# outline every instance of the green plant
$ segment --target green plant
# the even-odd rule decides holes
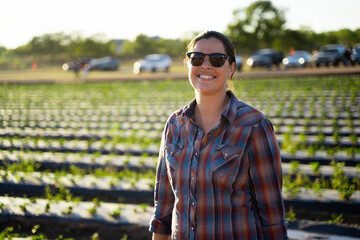
[[[11,233],[14,231],[14,228],[11,226],[7,227],[6,228],[4,231],[0,232],[0,239],[12,239],[14,237],[19,237],[19,234],[15,233]]]
[[[44,211],[47,212],[51,211],[50,210],[50,201],[49,199],[47,203],[46,203]]]
[[[342,223],[344,222],[343,215],[344,214],[335,215],[337,214],[332,214],[331,217],[331,219],[327,222],[332,223]]]
[[[66,215],[71,215],[73,211],[73,207],[71,205],[69,206],[63,211],[61,212]]]
[[[25,213],[27,212],[27,205],[30,203],[24,203],[19,206],[21,210]]]
[[[340,196],[340,199],[345,200],[349,200],[353,194],[355,190],[355,184],[350,182],[350,181],[343,170],[343,168],[345,165],[345,163],[337,163],[333,161],[331,164],[333,166],[334,170],[334,175],[332,179],[331,180],[332,187],[337,190]]]
[[[96,232],[91,236],[91,240],[100,240],[99,234]]]
[[[97,207],[95,204],[94,206],[88,209],[89,214],[93,216],[96,214],[97,210],[96,211]]]
[[[286,213],[286,219],[289,221],[296,221],[296,215],[294,211],[293,210],[293,206],[290,206],[288,211]]]
[[[142,211],[145,212],[147,211],[148,205],[146,204],[140,204],[139,206]]]
[[[316,178],[312,184],[311,188],[314,193],[319,197],[321,198],[325,190],[323,187],[323,184],[322,184],[320,179],[318,178]]]
[[[297,161],[291,161],[290,164],[289,174],[294,175],[300,172],[300,163]]]
[[[312,169],[312,172],[317,175],[321,174],[320,173],[320,168],[321,166],[319,162],[312,162],[308,165],[311,165]]]
[[[0,212],[3,212],[1,211],[6,210],[7,207],[6,206],[4,203],[0,203]]]
[[[125,235],[119,240],[127,240],[129,238],[127,237],[129,236]]]
[[[33,234],[37,232],[40,227],[40,225],[38,224],[36,225],[34,225],[31,230],[31,231]]]
[[[317,142],[321,144],[322,143],[324,143],[325,139],[325,135],[324,134],[320,134],[318,135],[317,136]]]
[[[43,234],[39,234],[41,235],[35,235],[31,236],[31,239],[34,240],[44,240],[49,239]]]

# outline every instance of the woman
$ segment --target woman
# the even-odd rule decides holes
[[[196,36],[188,45],[188,74],[189,80],[195,91],[195,100],[172,114],[166,124],[161,143],[155,187],[155,210],[150,225],[150,230],[153,234],[153,239],[202,239],[206,240],[257,239],[287,239],[287,234],[283,200],[281,195],[282,183],[280,151],[270,121],[259,111],[237,99],[231,91],[227,91],[227,79],[231,79],[235,69],[235,54],[231,41],[221,33],[214,31],[207,31]]]

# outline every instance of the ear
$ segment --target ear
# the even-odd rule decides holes
[[[230,79],[234,73],[234,72],[236,68],[236,64],[237,63],[233,62],[229,65],[229,69],[228,74],[227,76],[229,80]]]

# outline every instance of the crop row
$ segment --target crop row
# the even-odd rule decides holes
[[[131,120],[116,122],[96,122],[76,121],[70,122],[54,121],[9,121],[3,122],[1,132],[5,133],[18,132],[28,132],[32,133],[36,132],[53,131],[57,131],[74,132],[80,130],[87,131],[91,131],[95,133],[100,132],[100,130],[106,130],[115,133],[119,130],[125,130],[129,129],[140,130],[155,130],[162,131],[164,123],[160,121],[152,122],[131,121]],[[304,120],[287,120],[274,118],[276,119],[272,119],[275,129],[278,131],[284,132],[312,134],[319,134],[323,133],[328,135],[333,132],[337,132],[345,135],[356,134],[360,134],[360,121],[343,121],[339,120],[325,121],[317,121],[312,119]]]
[[[152,204],[155,173],[151,171],[144,173],[139,173],[127,170],[120,173],[110,172],[109,174],[109,169],[104,169],[99,171],[96,169],[90,174],[71,174],[63,171],[54,173],[44,172],[30,172],[16,171],[0,170],[1,186],[0,194],[5,194],[36,197],[47,196],[57,194],[58,198],[71,199],[73,195],[81,199],[90,199],[97,198],[103,200],[115,202],[120,200],[128,202]],[[330,185],[319,174],[318,177],[324,181],[321,183],[313,182],[308,185],[308,192],[312,192],[316,194],[318,199],[323,199],[324,193],[328,193],[332,192],[333,196],[332,199],[350,200],[360,203],[360,195],[357,189],[359,189],[359,169],[355,174],[349,170],[348,174],[354,174],[355,178],[349,179],[345,174],[344,169],[336,165],[333,170],[325,169],[334,172]],[[337,188],[332,189],[331,183],[334,185],[336,180],[343,181],[335,175],[341,172],[342,176],[346,178],[349,183],[353,182],[353,189],[349,189],[348,196],[341,196],[343,189]],[[306,175],[301,172],[303,169],[294,169],[295,163],[290,166],[286,166],[285,169],[290,168],[291,172],[287,171],[286,177],[293,175],[298,178],[302,174],[302,181],[306,181]],[[294,192],[294,186],[290,186],[291,182],[286,182],[291,179],[286,179],[285,184],[284,193],[285,197],[296,197],[298,192]],[[340,195],[333,194],[336,189]],[[298,185],[297,189],[301,190],[302,186]],[[324,186],[319,186],[319,184],[324,184]],[[104,176],[105,172],[108,175]]]
[[[0,112],[0,120],[59,120],[72,118],[76,120],[81,119],[85,121],[107,120],[117,120],[123,116],[134,116],[138,115],[149,116],[166,116],[170,115],[169,108],[174,110],[181,106],[179,103],[162,106],[152,106],[150,101],[149,106],[145,105],[136,106],[136,105],[131,108],[127,109],[120,108],[116,106],[100,106],[101,110],[93,112],[95,110],[82,109],[84,110],[74,109],[60,110],[54,106],[54,108],[46,109],[25,109],[13,108],[9,106],[3,106],[3,108]],[[360,101],[360,96],[359,99],[354,105],[346,106],[333,106],[329,103],[315,104],[317,105],[307,104],[302,101],[297,103],[287,102],[292,100],[281,100],[277,102],[265,102],[253,101],[250,99],[245,99],[245,101],[257,108],[261,109],[264,113],[270,117],[286,117],[319,118],[338,118],[347,119],[345,118],[359,119],[360,115],[360,111],[359,107]]]
[[[121,128],[124,126],[135,124],[159,124],[163,125],[167,118],[167,116],[161,116],[157,117],[153,116],[137,115],[139,116],[134,115],[130,116],[120,116],[115,119],[111,119],[104,116],[100,119],[96,119],[92,120],[80,118],[71,118],[69,117],[61,119],[44,119],[24,120],[18,119],[4,120],[0,120],[1,127],[8,127],[31,128],[35,127],[40,128],[88,128],[92,129],[103,128]],[[287,125],[294,126],[301,126],[308,127],[319,126],[327,127],[331,126],[336,127],[347,127],[351,128],[360,127],[360,120],[356,119],[343,119],[335,118],[331,119],[321,118],[282,118],[272,117],[271,119],[274,124],[281,126]]]
[[[28,128],[24,129],[16,128],[8,128],[0,129],[0,138],[4,139],[9,138],[20,139],[24,138],[43,139],[55,139],[78,140],[101,140],[115,142],[120,142],[124,139],[131,141],[131,138],[146,139],[159,143],[161,137],[162,129],[151,129],[150,126],[146,128],[138,128],[130,127],[125,129],[107,130],[102,129],[98,130],[80,129],[70,129]],[[275,127],[275,131],[279,141],[282,141],[286,138],[291,138],[295,141],[304,143],[309,142],[313,143],[318,142],[323,144],[336,146],[340,145],[349,147],[359,145],[360,128],[357,128],[352,131],[346,128],[342,130],[333,131],[331,127],[319,129],[309,128],[311,129],[306,130],[302,127],[294,127],[286,126],[281,128]]]
[[[123,143],[105,143],[102,141],[90,141],[73,140],[69,141],[49,140],[45,141],[41,139],[35,140],[26,138],[22,140],[16,139],[2,139],[0,143],[0,149],[5,150],[37,151],[48,152],[56,152],[73,153],[77,152],[90,153],[111,154],[128,155],[140,156],[146,154],[152,156],[158,156],[158,144],[150,143],[137,144],[133,142]],[[291,159],[303,158],[307,162],[307,158],[312,159],[317,159],[325,163],[332,159],[351,162],[353,166],[359,163],[360,156],[359,153],[359,148],[355,146],[348,148],[335,148],[330,145],[327,148],[326,145],[311,145],[309,142],[309,146],[294,145],[284,146],[282,149],[283,154],[287,157],[283,157],[283,161],[287,162]]]
[[[9,171],[13,170],[30,171],[47,170],[56,171],[54,170],[84,169],[82,170],[101,168],[103,169],[108,168],[114,171],[121,171],[125,169],[131,170],[139,172],[142,170],[155,170],[157,163],[157,156],[152,157],[145,154],[143,156],[119,155],[113,154],[107,155],[103,155],[100,153],[91,154],[81,153],[37,152],[13,151],[2,151],[0,157],[1,165],[6,167]],[[300,170],[307,175],[319,176],[320,175],[328,178],[334,174],[334,172],[330,166],[332,164],[322,164],[319,156],[319,159],[314,158],[305,164],[303,163],[299,165]],[[283,159],[288,158],[286,161],[283,161],[283,169],[285,174],[290,174],[294,171],[290,163],[296,162],[301,163],[295,159],[297,158],[291,159],[290,156],[282,155]],[[358,178],[359,167],[355,168],[350,166],[344,166],[346,176],[353,178]],[[349,160],[344,160],[343,163],[348,163]],[[324,155],[322,161],[326,161]]]
[[[152,213],[153,208],[144,204],[140,205],[126,204],[119,204],[100,202],[96,200],[89,202],[70,202],[37,198],[0,197],[0,215],[2,219],[15,216],[18,218],[29,219],[33,224],[30,230],[32,239],[47,239],[46,235],[37,233],[42,232],[46,229],[52,229],[46,232],[58,239],[64,239],[63,235],[56,236],[57,231],[54,231],[54,225],[61,225],[63,229],[73,233],[73,235],[85,228],[86,230],[90,229],[93,231],[85,238],[98,239],[100,236],[106,239],[115,239],[114,235],[119,239],[132,239],[136,240],[151,239],[150,233],[146,229]],[[290,220],[291,223],[302,225],[304,229],[310,228],[310,230],[319,226],[332,229],[336,233],[336,229],[340,232],[345,233],[349,236],[357,236],[358,232],[357,229],[339,225],[322,223],[318,225],[309,221],[303,222]],[[324,237],[322,235],[289,229],[289,235],[290,239],[299,239],[299,236],[307,237]],[[13,232],[15,227],[8,227],[2,233],[5,238],[13,239],[19,235]],[[314,205],[319,208],[324,208],[325,204],[319,203]],[[357,239],[354,238],[343,236],[344,239]],[[303,203],[308,200],[304,196]],[[104,225],[107,227],[104,233]],[[21,228],[18,224],[16,228]],[[296,207],[301,207],[301,204]]]
[[[43,178],[48,179],[57,179],[58,182],[62,182],[58,178],[63,176],[74,184],[82,184],[83,180],[76,179],[77,177],[86,178],[86,183],[91,183],[92,186],[97,184],[110,186],[114,187],[116,182],[120,182],[124,179],[133,184],[137,183],[141,179],[151,179],[147,184],[152,186],[154,178],[156,162],[152,159],[147,157],[128,157],[120,159],[115,163],[107,159],[101,162],[93,163],[93,158],[89,162],[89,156],[84,156],[84,159],[78,158],[80,160],[72,164],[68,162],[61,162],[57,159],[56,161],[51,159],[51,155],[43,161],[37,161],[25,155],[22,159],[16,158],[13,153],[8,153],[8,157],[3,155],[2,160],[2,167],[3,171],[0,175],[3,180],[7,181],[12,174],[16,174],[16,179],[20,180],[23,182],[29,181],[28,176],[30,179],[38,178],[37,183]],[[359,186],[360,167],[353,168],[353,167],[331,163],[332,167],[327,165],[323,166],[318,162],[312,162],[305,165],[293,160],[289,163],[283,163],[283,169],[284,175],[294,175],[301,173],[303,177],[312,180],[319,178],[325,181],[332,180],[338,171],[345,177],[354,182],[357,190]],[[113,177],[105,180],[106,184],[102,184],[93,179],[90,182],[89,176],[103,180],[104,175]],[[330,184],[325,184],[322,188],[331,188]],[[49,177],[50,171],[57,173]],[[37,173],[40,169],[44,172]],[[17,175],[18,171],[22,174]],[[30,175],[24,175],[25,173]]]
[[[80,151],[110,153],[112,152],[122,154],[139,151],[143,151],[153,155],[155,154],[159,146],[161,133],[160,131],[151,131],[130,129],[119,132],[113,136],[115,134],[108,135],[104,132],[98,135],[84,132],[79,132],[75,135],[70,133],[62,132],[53,134],[50,132],[45,133],[37,132],[33,132],[35,136],[26,132],[12,133],[0,133],[0,149],[14,149],[50,151],[71,152]],[[278,141],[282,149],[287,152],[293,153],[299,150],[307,150],[310,152],[320,150],[328,150],[330,154],[334,154],[340,151],[347,151],[354,159],[359,153],[360,138],[355,134],[342,136],[335,132],[331,137],[324,134],[312,135],[284,133],[285,134],[277,134]]]
[[[32,236],[39,230],[46,228],[51,229],[51,231],[58,232],[58,229],[54,227],[60,225],[63,230],[59,236],[52,239],[64,239],[63,234],[72,236],[83,229],[91,234],[85,239],[100,239],[96,231],[101,231],[105,226],[112,231],[101,234],[107,239],[114,239],[114,234],[117,235],[117,239],[129,239],[133,239],[137,240],[150,238],[150,234],[146,229],[153,211],[152,207],[145,204],[136,205],[134,204],[125,204],[101,202],[95,199],[92,201],[80,201],[72,202],[63,200],[36,198],[6,197],[0,197],[0,215],[1,219],[8,219],[9,224],[13,218],[22,219],[28,219],[33,225],[31,230]],[[5,234],[11,239],[13,227],[5,229]],[[45,235],[35,235],[39,238],[30,238],[33,239],[47,239]],[[73,232],[68,234],[65,230]]]

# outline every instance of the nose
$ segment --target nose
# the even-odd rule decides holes
[[[203,68],[211,68],[212,64],[211,66],[210,60],[210,56],[205,56],[204,61],[201,66]]]

